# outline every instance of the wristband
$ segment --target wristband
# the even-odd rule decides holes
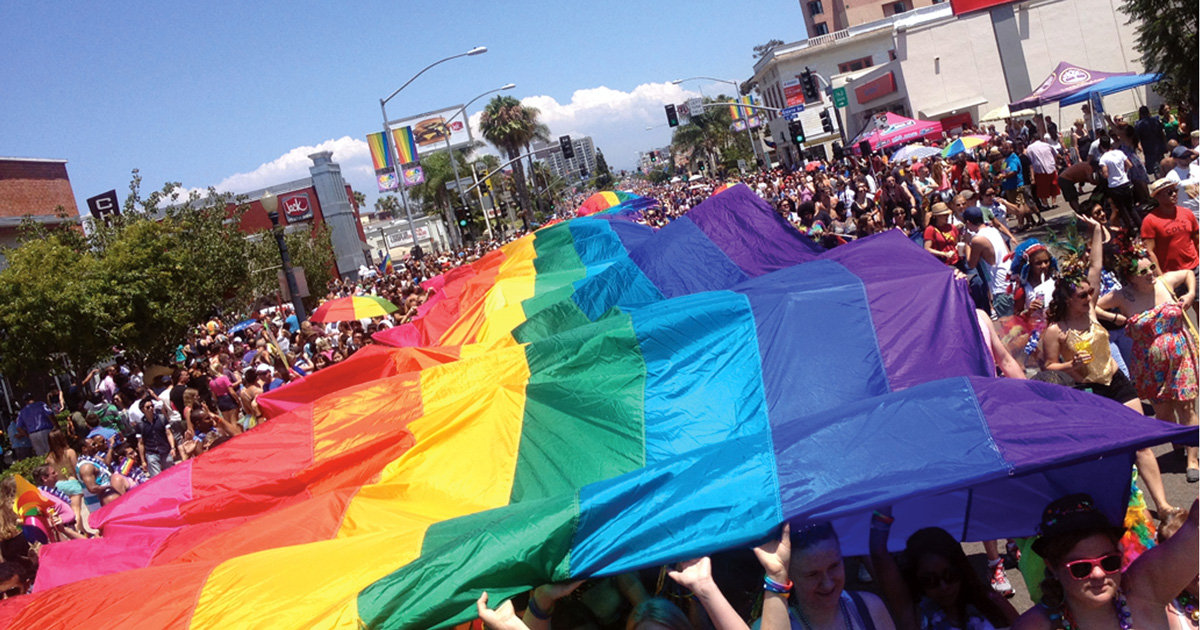
[[[764,576],[764,590],[778,594],[786,595],[790,593],[794,584],[790,580],[785,584],[783,584],[776,582],[769,577]]]
[[[891,525],[894,521],[894,517],[884,515],[877,510],[872,513],[872,520],[880,522],[887,525]]]
[[[527,608],[530,613],[536,618],[543,621],[547,621],[550,619],[553,609],[552,605],[550,611],[542,611],[536,602],[536,597],[531,594]]]

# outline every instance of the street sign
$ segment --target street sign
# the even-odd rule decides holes
[[[87,199],[87,203],[90,212],[96,219],[108,222],[108,215],[119,215],[120,211],[117,195],[115,189]]]
[[[785,108],[781,111],[781,115],[786,118],[790,118],[804,111],[806,105],[802,104],[797,105]]]
[[[687,101],[688,110],[692,116],[697,116],[703,113],[703,104],[701,98],[689,98]]]
[[[833,90],[832,94],[832,98],[834,106],[839,108],[846,107],[848,104],[847,92],[845,87],[838,87]]]
[[[738,162],[738,166],[740,171],[746,171],[747,167],[746,162],[744,159],[739,159]]]

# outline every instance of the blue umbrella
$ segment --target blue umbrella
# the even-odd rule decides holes
[[[236,324],[229,329],[228,334],[235,334],[242,331],[247,329],[257,323],[257,320],[253,319],[249,319]]]

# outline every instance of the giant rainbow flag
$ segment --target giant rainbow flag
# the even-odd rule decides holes
[[[435,282],[457,315],[415,330],[419,342],[375,347],[268,396],[271,420],[197,459],[178,465],[95,515],[106,538],[46,546],[34,594],[0,602],[0,628],[436,628],[469,619],[480,590],[504,598],[545,582],[604,575],[676,561],[758,541],[782,520],[834,519],[847,553],[863,552],[871,509],[894,503],[900,542],[914,528],[939,524],[966,541],[1030,534],[1046,501],[1068,491],[1090,491],[1114,519],[1123,514],[1133,450],[1167,440],[1197,441],[1195,431],[1148,419],[1095,395],[1045,384],[997,379],[964,284],[945,267],[899,234],[882,234],[822,253],[739,186],[717,195],[658,232],[618,219],[580,218],[546,228]]]

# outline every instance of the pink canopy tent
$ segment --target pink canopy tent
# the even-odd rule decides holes
[[[887,112],[876,115],[873,125],[858,135],[851,143],[849,149],[857,154],[859,143],[865,140],[870,143],[872,150],[880,150],[895,146],[901,145],[926,138],[940,138],[942,133],[942,127],[939,121],[925,121],[908,118],[893,113]]]

